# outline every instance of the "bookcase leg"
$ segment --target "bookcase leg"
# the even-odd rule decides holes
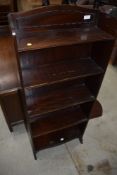
[[[33,151],[34,159],[37,160],[37,156],[35,151]]]
[[[9,129],[12,134],[13,130],[12,126],[9,127],[9,128]]]
[[[83,137],[79,137],[79,140],[82,145],[83,143]]]

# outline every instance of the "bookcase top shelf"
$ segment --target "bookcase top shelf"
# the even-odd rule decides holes
[[[76,6],[67,5],[63,5],[59,6],[55,5],[56,6],[52,6],[44,7],[29,11],[25,12],[16,13],[12,13],[9,15],[9,19],[11,26],[11,28],[13,35],[16,35],[17,43],[17,47],[19,52],[34,50],[47,48],[51,48],[53,47],[70,45],[84,43],[88,43],[92,42],[101,41],[114,40],[114,38],[110,33],[112,32],[109,32],[102,27],[101,27],[100,23],[102,14],[97,14],[96,10],[93,10],[80,7]]]
[[[17,41],[18,46],[18,50],[19,52],[26,51],[35,50],[39,49],[50,48],[60,46],[64,46],[83,43],[88,43],[100,41],[113,40],[114,38],[109,34],[104,31],[103,31],[96,26],[92,26],[90,27],[86,26],[88,27],[77,28],[67,29],[62,29],[50,30],[41,32],[37,32],[37,31],[32,33],[30,32],[26,34],[26,37],[21,38],[19,37]]]

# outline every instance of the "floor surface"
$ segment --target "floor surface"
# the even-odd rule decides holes
[[[77,139],[62,145],[48,149],[40,151],[38,154],[38,159],[36,162],[34,159],[29,141],[27,134],[23,125],[21,125],[14,127],[14,132],[11,134],[9,131],[4,119],[2,111],[0,109],[0,175],[90,175],[117,175],[117,92],[117,68],[113,68],[112,66],[109,66],[99,95],[99,99],[104,109],[104,113],[103,117],[96,119],[91,120],[88,125],[87,129],[84,136],[84,143],[82,146]]]

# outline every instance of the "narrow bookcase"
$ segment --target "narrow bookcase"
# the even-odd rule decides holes
[[[19,65],[20,78],[22,86],[22,101],[25,114],[25,122],[32,146],[35,159],[37,151],[49,147],[64,143],[75,138],[79,138],[80,142],[83,143],[83,136],[89,120],[102,115],[102,109],[101,105],[97,99],[98,94],[108,63],[112,50],[114,42],[114,38],[106,28],[101,27],[101,16],[102,14],[94,10],[90,10],[72,5],[58,5],[56,6],[40,7],[40,8],[25,12],[13,13],[9,15],[9,18],[12,34],[14,38],[14,44],[16,49],[18,65]]]

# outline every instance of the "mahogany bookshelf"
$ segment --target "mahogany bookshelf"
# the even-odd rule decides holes
[[[11,13],[9,17],[10,24],[16,50],[22,89],[22,101],[25,114],[25,123],[31,142],[35,159],[37,151],[49,147],[64,143],[75,138],[79,138],[80,142],[83,143],[83,136],[89,120],[98,117],[102,115],[102,108],[100,103],[98,102],[97,97],[105,73],[115,40],[110,30],[101,25],[101,18],[102,14],[94,10],[78,7],[74,5],[57,5],[55,6],[41,7],[27,12]]]

